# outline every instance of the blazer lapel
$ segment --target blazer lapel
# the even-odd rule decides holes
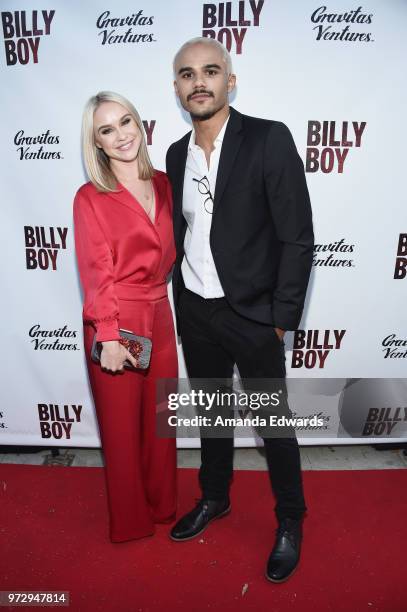
[[[230,116],[228,124],[225,131],[219,163],[215,191],[213,215],[215,214],[218,207],[228,181],[238,152],[243,138],[243,118],[241,114],[230,106]]]
[[[176,150],[177,159],[174,165],[174,174],[172,177],[173,203],[174,231],[175,238],[178,245],[180,244],[183,221],[182,207],[184,179],[188,149],[188,146],[191,133],[190,131],[181,140]]]

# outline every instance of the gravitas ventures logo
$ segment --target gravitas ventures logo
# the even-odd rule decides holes
[[[314,245],[313,266],[318,267],[327,267],[344,268],[355,267],[355,264],[351,254],[354,252],[355,245],[346,243],[344,238],[341,239],[334,242],[326,243],[318,243]]]
[[[40,324],[34,324],[29,330],[28,334],[34,350],[61,351],[76,351],[80,350],[77,344],[78,331],[68,329],[67,325],[54,329],[48,329],[42,328]]]
[[[391,358],[392,359],[397,358],[402,359],[407,358],[407,338],[403,338],[399,337],[394,333],[387,335],[382,341],[382,344],[384,356],[385,359]]]
[[[63,159],[63,155],[60,151],[52,150],[46,150],[50,147],[54,147],[60,143],[60,138],[51,134],[50,130],[38,135],[26,135],[24,130],[19,130],[15,135],[14,140],[20,160],[36,160]]]
[[[154,23],[154,16],[145,16],[142,10],[123,17],[112,16],[110,11],[108,10],[100,14],[96,21],[96,25],[99,30],[99,34],[102,45],[108,44],[127,43],[145,43],[156,42],[156,38],[150,28]]]
[[[364,31],[365,27],[372,24],[373,14],[364,13],[361,5],[356,9],[346,11],[342,13],[330,12],[326,6],[319,6],[311,15],[311,20],[317,41],[363,42],[373,42],[373,36],[371,32]]]

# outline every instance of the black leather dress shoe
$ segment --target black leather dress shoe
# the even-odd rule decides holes
[[[170,533],[170,538],[176,541],[182,541],[192,539],[204,531],[209,524],[214,520],[222,517],[229,513],[231,508],[229,498],[222,500],[213,500],[201,499],[193,510],[180,519],[173,528]]]
[[[302,534],[302,520],[297,520],[286,518],[281,521],[276,532],[276,540],[268,561],[266,572],[266,578],[271,581],[278,583],[287,580],[294,572],[299,562]]]

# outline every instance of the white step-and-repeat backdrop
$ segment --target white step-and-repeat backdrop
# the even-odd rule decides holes
[[[19,2],[1,0],[1,135],[3,282],[0,444],[99,446],[96,420],[88,385],[82,345],[81,298],[73,242],[72,203],[76,190],[86,180],[81,160],[80,141],[81,114],[87,98],[103,89],[118,91],[134,102],[143,120],[153,164],[163,170],[167,147],[190,129],[188,117],[181,111],[172,87],[172,59],[179,46],[188,39],[200,35],[216,37],[230,49],[238,84],[231,103],[243,113],[283,121],[290,127],[305,167],[313,207],[316,242],[313,272],[301,329],[287,336],[287,377],[315,379],[332,379],[331,392],[310,402],[307,413],[323,415],[323,431],[299,440],[304,443],[391,441],[406,438],[407,399],[405,375],[407,362],[406,297],[407,282],[406,143],[406,86],[405,75],[407,8],[406,0],[337,0],[324,3],[314,0],[249,0],[209,3],[196,0],[85,1]],[[180,376],[186,375],[180,346]],[[181,445],[198,445],[198,440],[180,440]],[[254,444],[252,437],[237,444]]]

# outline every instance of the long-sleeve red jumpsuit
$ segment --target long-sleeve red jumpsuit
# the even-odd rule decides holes
[[[173,239],[171,190],[167,176],[157,170],[152,180],[155,193],[155,219],[153,223],[137,200],[120,183],[115,193],[101,193],[90,183],[83,185],[76,194],[74,205],[75,244],[79,271],[84,294],[84,341],[89,375],[98,421],[104,455],[110,519],[110,537],[115,543],[154,534],[154,523],[169,522],[175,518],[176,504],[176,440],[156,437],[156,415],[155,384],[156,378],[176,378],[178,374],[176,345],[172,314],[168,299],[166,279],[175,259],[175,248]],[[129,371],[114,375],[104,371],[90,359],[90,351],[95,331],[99,342],[118,339],[119,327],[152,339],[152,355],[148,370]]]

